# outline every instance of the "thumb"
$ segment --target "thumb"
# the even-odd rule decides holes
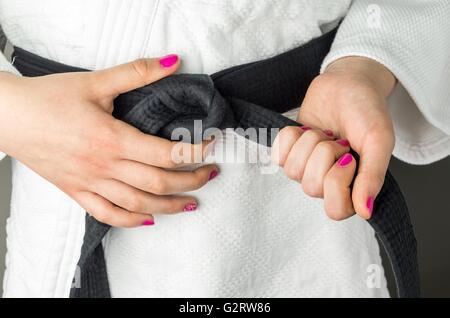
[[[159,58],[148,58],[140,59],[124,64],[113,67],[108,69],[92,72],[93,80],[95,81],[96,93],[102,96],[115,96],[144,86],[159,80],[173,73],[178,69],[180,63],[178,55],[172,54]]]
[[[382,188],[394,145],[394,140],[393,133],[385,132],[381,133],[374,133],[367,137],[359,154],[360,158],[358,172],[353,186],[352,197],[355,212],[363,218],[368,219],[372,217],[374,207],[376,198]]]

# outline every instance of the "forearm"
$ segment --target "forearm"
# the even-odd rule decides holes
[[[368,0],[354,0],[348,13],[340,27],[332,47],[322,66],[322,73],[326,70],[330,64],[340,59],[351,56],[359,56],[371,59],[378,62],[391,71],[413,99],[417,106],[431,124],[445,132],[450,133],[449,116],[447,106],[450,102],[447,92],[450,79],[449,64],[450,38],[449,34],[450,26],[450,2],[446,0],[381,0],[376,2]]]

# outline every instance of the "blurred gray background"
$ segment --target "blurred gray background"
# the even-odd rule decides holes
[[[422,296],[427,297],[450,297],[450,161],[450,157],[439,162],[426,166],[412,166],[393,159],[390,168],[400,185],[406,197],[410,210],[417,237],[419,250],[419,260],[421,269],[422,287]],[[0,162],[0,282],[3,282],[5,246],[5,228],[6,220],[9,214],[9,201],[11,190],[11,160],[7,158]],[[394,292],[392,274],[387,272],[390,290]],[[8,45],[5,53],[10,54],[12,48]],[[0,30],[0,48],[1,50],[3,41]]]

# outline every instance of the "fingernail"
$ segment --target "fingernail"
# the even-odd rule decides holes
[[[370,218],[372,216],[374,205],[374,199],[373,197],[369,197],[367,201],[366,206],[369,211]]]
[[[341,140],[337,140],[336,142],[341,145],[345,147],[349,147],[350,145],[348,140],[344,139],[339,139]]]
[[[209,177],[209,181],[217,177],[219,173],[218,172],[217,170],[214,170],[210,173]]]
[[[301,126],[300,129],[303,129],[301,130],[306,131],[311,130],[311,127],[305,126]]]
[[[338,161],[338,165],[341,167],[342,167],[346,166],[352,162],[353,158],[351,154],[349,153],[347,153],[342,156],[341,157]]]
[[[178,55],[174,54],[170,54],[170,55],[165,56],[161,58],[160,58],[159,62],[162,67],[167,68],[168,68],[174,65],[178,60]]]
[[[183,210],[185,212],[191,212],[196,210],[197,208],[197,204],[195,203],[190,203],[186,205]]]
[[[323,131],[327,136],[332,137],[334,136],[334,133],[330,130],[329,131],[328,129]]]
[[[150,219],[145,221],[141,224],[144,226],[151,226],[155,224],[153,220]]]

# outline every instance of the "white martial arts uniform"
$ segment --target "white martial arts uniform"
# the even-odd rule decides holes
[[[450,35],[450,3],[446,0],[384,0],[375,2],[366,0],[285,0],[273,1],[239,0],[78,0],[0,1],[0,22],[10,41],[15,45],[52,60],[89,69],[101,69],[138,58],[177,53],[183,58],[181,73],[212,73],[231,66],[270,57],[305,43],[333,27],[347,14],[331,50],[322,67],[343,56],[356,55],[370,57],[387,66],[400,82],[390,101],[397,142],[394,154],[404,161],[419,164],[433,162],[450,154]],[[221,176],[193,194],[199,199],[200,207],[196,213],[171,216],[156,216],[154,228],[112,229],[104,242],[112,296],[245,296],[325,296],[383,297],[388,295],[377,243],[373,231],[366,222],[357,217],[341,222],[333,222],[324,215],[321,201],[307,197],[296,183],[288,180],[280,170],[274,174],[261,174],[261,164],[235,164],[228,162],[220,165]],[[55,187],[13,158],[13,187],[10,217],[7,224],[8,250],[4,283],[4,296],[66,297],[69,292],[84,233],[84,211],[79,205]],[[247,151],[255,151],[256,145],[229,133],[226,138],[236,138],[238,147],[248,145]],[[374,268],[380,268],[379,286],[367,285]],[[0,70],[17,73],[0,53]]]

